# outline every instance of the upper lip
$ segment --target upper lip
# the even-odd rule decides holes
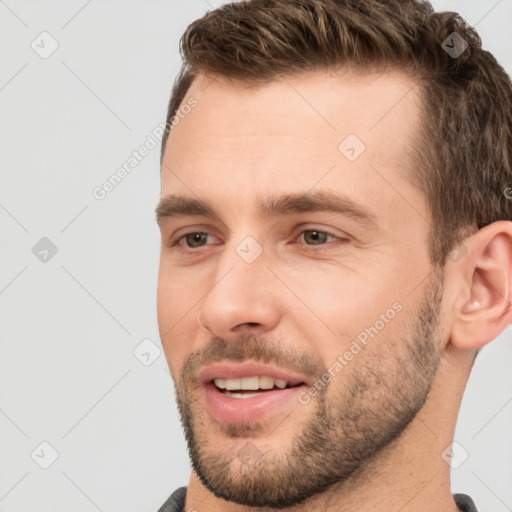
[[[239,364],[226,363],[215,363],[200,370],[198,376],[200,382],[206,384],[216,379],[233,379],[256,376],[267,376],[286,381],[292,386],[303,383],[306,383],[306,379],[300,375],[281,368],[250,362]]]

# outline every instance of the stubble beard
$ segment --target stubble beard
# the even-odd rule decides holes
[[[270,442],[261,424],[219,424],[212,419],[198,401],[198,387],[194,377],[196,369],[205,359],[193,354],[184,366],[177,390],[176,398],[193,468],[205,487],[218,497],[246,506],[279,509],[298,505],[313,496],[350,479],[356,472],[360,473],[381,451],[400,436],[422,407],[431,388],[441,357],[441,343],[439,337],[439,320],[442,295],[442,278],[436,276],[426,293],[407,336],[394,343],[378,336],[370,342],[375,345],[355,356],[326,389],[315,397],[316,405],[305,422],[303,405],[297,403],[296,408],[274,431],[290,428],[293,435],[287,434],[289,445],[261,452],[257,447]],[[208,352],[209,360],[234,359],[278,363],[276,354],[265,353],[265,341],[250,337],[240,342],[226,342],[217,337]],[[303,355],[301,360],[310,372],[319,372],[318,365],[310,364],[311,356]],[[216,447],[210,441],[213,428],[221,440]],[[239,456],[243,448],[249,451],[249,464]],[[289,357],[280,352],[279,356],[283,362]],[[247,438],[245,446],[236,438]]]

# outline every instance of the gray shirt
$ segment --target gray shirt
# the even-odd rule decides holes
[[[189,512],[184,510],[187,487],[181,487],[176,490],[159,510],[158,512]],[[462,494],[454,494],[454,498],[457,505],[461,512],[478,512],[472,500],[469,496]],[[193,508],[190,512],[194,511]]]

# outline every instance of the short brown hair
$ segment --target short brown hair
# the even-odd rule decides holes
[[[479,36],[458,14],[450,12],[437,13],[426,0],[251,0],[226,4],[190,24],[181,38],[180,49],[184,62],[174,85],[168,110],[167,129],[162,142],[162,161],[171,123],[193,80],[199,74],[223,77],[253,85],[263,85],[271,81],[311,71],[350,69],[364,72],[391,69],[402,70],[418,83],[422,99],[422,117],[421,136],[416,138],[409,179],[425,193],[432,220],[429,239],[430,258],[435,265],[444,265],[449,254],[470,232],[500,220],[512,220],[512,201],[506,191],[512,191],[512,89],[510,78],[489,52],[483,50]],[[458,42],[461,55],[450,54],[448,49],[455,46],[454,35]]]

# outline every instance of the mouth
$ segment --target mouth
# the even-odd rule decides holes
[[[302,383],[292,384],[286,380],[280,379],[265,375],[253,376],[236,379],[228,379],[214,378],[211,382],[217,389],[221,393],[228,397],[239,399],[247,399],[265,393],[287,389],[298,386]]]
[[[200,372],[199,377],[203,385],[205,407],[212,417],[221,422],[228,423],[250,423],[263,418],[271,413],[276,414],[286,413],[290,408],[300,406],[299,400],[292,400],[307,387],[305,379],[298,375],[290,373],[278,368],[250,363],[245,363],[240,365],[218,364],[213,365]]]

